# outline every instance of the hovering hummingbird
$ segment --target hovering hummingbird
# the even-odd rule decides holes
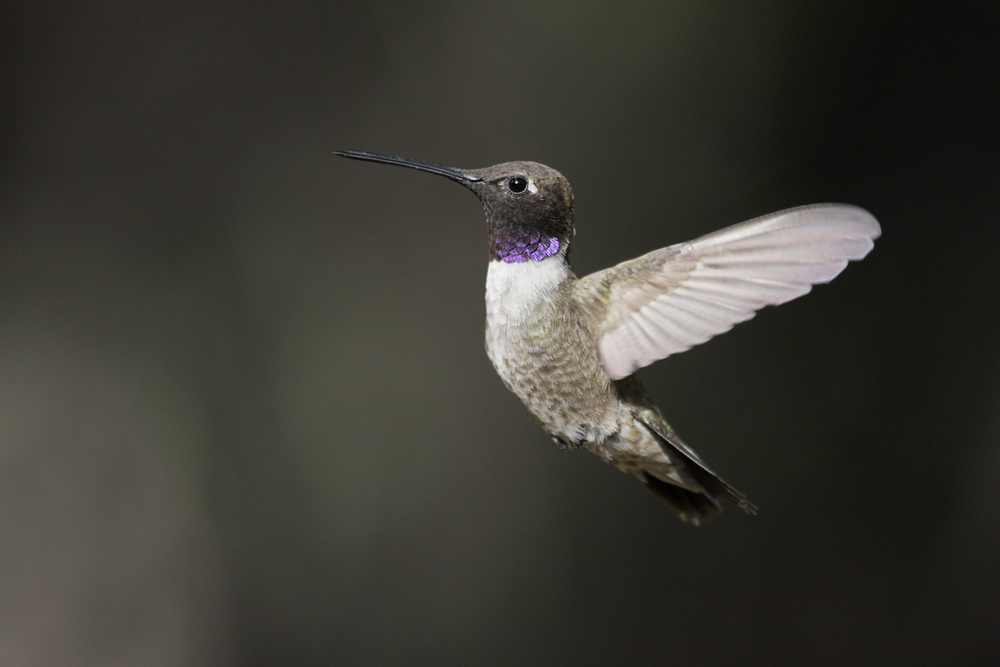
[[[568,181],[555,169],[533,162],[511,162],[472,171],[370,152],[338,151],[339,156],[408,167],[444,176],[472,190],[484,206],[489,240],[489,263],[486,288],[486,351],[501,379],[548,434],[563,448],[584,448],[640,480],[672,505],[684,520],[697,524],[721,509],[718,498],[725,498],[752,515],[757,508],[740,492],[721,479],[675,433],[633,373],[639,368],[705,341],[750,318],[763,306],[780,304],[807,293],[813,284],[829,282],[852,260],[863,259],[881,233],[877,221],[867,211],[850,205],[824,204],[795,208],[750,220],[687,242],[664,248],[579,279],[568,264],[569,242],[574,233],[573,195]]]

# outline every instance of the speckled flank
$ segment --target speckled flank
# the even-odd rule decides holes
[[[703,489],[686,471],[684,460],[680,456],[668,454],[652,431],[633,415],[633,408],[622,397],[601,366],[592,337],[570,295],[576,280],[560,253],[544,260],[520,263],[491,262],[488,271],[486,296],[487,318],[486,347],[488,354],[503,382],[547,432],[572,446],[582,446],[623,471],[644,479],[644,473],[697,492]]]

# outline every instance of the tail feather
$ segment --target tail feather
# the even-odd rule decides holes
[[[712,498],[714,503],[716,497],[721,497],[733,503],[749,514],[753,515],[757,514],[757,507],[747,499],[744,494],[730,485],[703,464],[689,465],[687,470],[705,490],[706,494]],[[668,441],[671,446],[676,443]]]
[[[698,521],[685,517],[683,509],[678,506],[678,501],[690,506],[699,518],[707,520],[712,510],[721,511],[717,498],[722,498],[735,504],[749,514],[753,515],[757,514],[757,507],[741,492],[727,483],[704,464],[698,456],[677,437],[675,433],[666,426],[665,422],[649,419],[652,424],[661,428],[655,432],[659,438],[661,447],[668,451],[687,460],[686,471],[702,488],[702,492],[692,491],[678,487],[646,474],[647,485],[655,492],[673,505],[685,520],[690,520],[697,525]],[[674,500],[681,497],[682,501]]]
[[[745,496],[714,473],[691,448],[684,443],[668,424],[639,381],[632,375],[614,383],[616,388],[634,407],[632,413],[656,435],[661,447],[673,461],[679,458],[685,462],[685,471],[701,487],[701,491],[692,491],[669,483],[644,472],[645,481],[651,490],[665,499],[680,513],[682,518],[695,524],[708,519],[713,511],[721,511],[717,497],[732,502],[749,514],[756,514],[757,508]]]
[[[664,450],[680,456],[687,460],[686,471],[702,488],[701,493],[675,486],[645,473],[647,484],[656,493],[667,500],[681,514],[683,519],[689,520],[696,525],[700,522],[685,516],[685,510],[679,506],[678,501],[690,507],[689,513],[699,519],[707,520],[713,511],[722,511],[717,498],[722,498],[733,503],[751,515],[757,514],[757,507],[741,492],[729,484],[706,466],[698,456],[661,420],[650,419],[647,423],[651,422],[660,429],[654,429]]]
[[[643,473],[644,480],[650,490],[667,501],[677,512],[684,521],[697,525],[711,518],[713,512],[718,512],[722,509],[714,496],[707,492],[695,492],[659,479],[649,474]]]

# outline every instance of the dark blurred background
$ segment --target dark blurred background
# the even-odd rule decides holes
[[[1000,123],[998,26],[976,4],[892,2],[666,3],[247,3],[14,2],[3,15],[0,157],[0,662],[4,665],[556,665],[661,664],[1000,665],[1000,322],[997,283]],[[726,335],[640,372],[674,426],[719,472],[761,507],[756,518],[730,507],[707,526],[692,529],[643,486],[587,453],[559,451],[501,385],[483,351],[486,244],[484,218],[476,198],[443,178],[333,157],[342,148],[380,151],[467,168],[526,158],[555,166],[573,182],[578,207],[573,263],[580,275],[781,207],[826,201],[850,202],[872,210],[885,230],[872,255],[802,300],[763,313]]]

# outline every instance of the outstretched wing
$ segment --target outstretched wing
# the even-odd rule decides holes
[[[844,269],[849,261],[864,258],[882,231],[874,217],[863,209],[849,205],[824,204],[791,209],[747,221],[707,235],[693,241],[665,248],[580,279],[577,296],[598,323],[594,331],[603,367],[612,379],[620,379],[657,360],[685,350],[752,318],[757,310],[765,306],[781,304],[807,293],[813,284],[829,282]]]

